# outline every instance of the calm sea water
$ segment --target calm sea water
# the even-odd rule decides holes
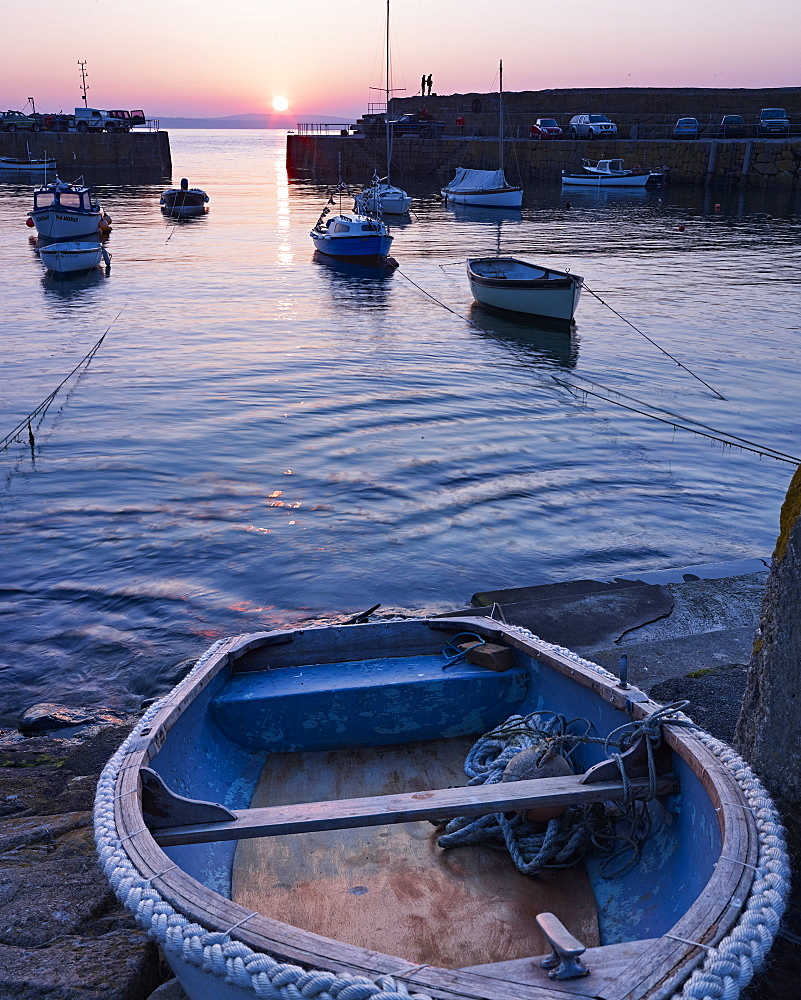
[[[39,699],[129,708],[169,687],[184,663],[221,635],[355,613],[372,605],[413,610],[461,606],[478,590],[618,574],[770,554],[792,466],[722,446],[632,412],[647,403],[788,453],[800,453],[801,285],[798,278],[799,206],[787,195],[680,189],[645,193],[569,192],[570,209],[558,187],[529,192],[521,215],[448,209],[438,202],[435,185],[417,190],[411,220],[393,227],[395,273],[316,261],[308,234],[324,203],[323,187],[286,178],[284,133],[259,131],[176,131],[171,137],[175,180],[184,175],[211,194],[207,216],[176,225],[158,212],[159,186],[99,189],[111,219],[112,271],[67,281],[46,277],[25,222],[31,185],[0,184],[0,277],[3,353],[0,434],[8,432],[53,390],[108,329],[92,362],[68,382],[32,429],[0,455],[0,723]],[[578,272],[603,300],[724,396],[722,400],[590,294],[583,295],[572,337],[485,314],[472,306],[463,266],[466,255],[499,250]],[[609,398],[586,378],[620,393]]]

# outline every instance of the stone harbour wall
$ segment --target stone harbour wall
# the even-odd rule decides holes
[[[157,183],[170,180],[172,169],[169,136],[165,131],[143,132],[134,131],[129,133],[90,133],[52,132],[30,133],[26,132],[0,133],[0,155],[18,158],[43,158],[56,158],[58,174],[66,182],[82,175],[88,184],[126,183]]]
[[[627,134],[630,126],[672,124],[680,117],[696,117],[701,124],[719,122],[723,115],[740,114],[748,124],[757,121],[761,108],[782,107],[787,111],[793,124],[801,123],[801,87],[781,88],[603,88],[555,89],[504,93],[505,116],[510,134],[527,134],[529,126],[539,117],[554,117],[564,129],[573,115],[585,113],[603,113],[610,117]],[[498,95],[494,93],[470,93],[393,98],[390,103],[392,118],[407,112],[428,111],[434,119],[443,121],[449,127],[455,126],[457,117],[462,117],[466,131],[493,134],[497,132],[498,112]],[[514,80],[514,73],[508,73],[509,80]]]
[[[791,189],[801,188],[801,138],[785,140],[698,140],[692,141],[619,139],[611,142],[583,140],[505,140],[504,160],[509,181],[527,183],[557,183],[563,170],[579,170],[582,159],[621,158],[628,167],[639,165],[655,170],[668,169],[671,183],[698,185],[721,180],[747,187],[780,186]],[[433,138],[395,137],[393,144],[392,181],[418,189],[428,185],[437,188],[451,179],[457,166],[496,170],[498,162],[498,140],[448,136]],[[383,173],[385,153],[383,139],[346,135],[292,135],[287,135],[287,166],[291,176],[331,184],[337,181],[340,162],[344,182],[363,185],[376,169]]]

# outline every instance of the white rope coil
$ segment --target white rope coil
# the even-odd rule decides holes
[[[101,866],[118,899],[133,913],[139,925],[155,939],[167,955],[215,975],[226,982],[252,992],[261,1000],[400,1000],[431,1000],[424,994],[411,993],[405,983],[386,975],[377,979],[308,969],[280,962],[230,937],[230,932],[208,931],[174,909],[147,879],[135,869],[115,828],[115,788],[120,766],[132,742],[140,737],[161,708],[161,700],[152,706],[105,767],[98,782],[94,811],[95,838]],[[694,726],[690,732],[712,751],[737,780],[754,815],[759,836],[757,873],[737,926],[712,949],[674,997],[683,1000],[735,1000],[760,967],[778,931],[789,889],[790,870],[780,818],[765,788],[747,764],[730,747]],[[617,680],[614,675],[569,650],[538,640],[542,645],[607,678]],[[220,640],[201,656],[188,676],[196,674],[226,640]],[[537,638],[524,628],[511,629],[526,638]]]

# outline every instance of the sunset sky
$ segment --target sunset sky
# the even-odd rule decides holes
[[[149,116],[219,116],[271,111],[274,98],[285,97],[289,115],[357,116],[381,97],[368,88],[383,85],[385,0],[170,0],[76,0],[56,13],[51,2],[30,0],[5,10],[0,75],[2,108],[22,108],[31,95],[40,111],[66,111],[82,103],[78,60],[87,60],[89,106],[143,108]],[[594,86],[690,86],[751,87],[798,86],[797,40],[801,31],[801,5],[795,0],[770,0],[758,7],[729,0],[676,0],[658,5],[637,0],[571,0],[570,4],[536,4],[528,0],[391,0],[394,85],[413,96],[423,73],[431,73],[436,93],[483,91],[493,88],[499,58],[504,60],[504,88],[514,90]]]

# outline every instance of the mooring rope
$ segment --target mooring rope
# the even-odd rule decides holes
[[[706,382],[669,352],[654,340],[646,334],[617,310],[606,302],[584,282],[583,287],[587,292],[645,339],[668,357],[722,400],[727,399],[720,392]]]
[[[801,459],[752,442],[734,435],[726,436],[728,432],[716,430],[689,418],[676,418],[689,424],[696,423],[694,427],[657,415],[589,390],[582,386],[577,386],[551,375],[554,382],[572,392],[576,391],[599,398],[630,411],[668,425],[678,430],[683,430],[718,442],[726,446],[757,454],[761,456],[796,465],[801,464]],[[616,393],[616,391],[602,386],[606,392]]]
[[[666,411],[660,411],[676,417],[676,421],[666,419],[635,407],[627,406],[618,400],[592,392],[581,386],[573,385],[569,382],[551,375],[552,380],[566,389],[596,396],[608,402],[651,419],[667,424],[677,430],[687,431],[710,439],[729,447],[757,454],[764,457],[797,465],[801,463],[801,459],[793,456],[701,423],[692,419],[679,416]],[[435,303],[478,331],[486,334],[486,329],[446,304],[411,278],[399,268],[395,272]],[[600,388],[605,392],[622,398],[635,399],[620,390],[607,387],[598,382],[580,375],[571,373],[571,377],[587,382]],[[686,426],[694,423],[695,427]]]
[[[99,349],[111,328],[121,314],[121,309],[108,326],[102,335],[92,348],[70,372],[66,375],[55,389],[8,433],[4,438],[0,439],[0,451],[5,450],[12,444],[27,427],[30,439],[32,435],[31,422],[36,416],[45,412],[61,389],[78,370],[89,363]]]

